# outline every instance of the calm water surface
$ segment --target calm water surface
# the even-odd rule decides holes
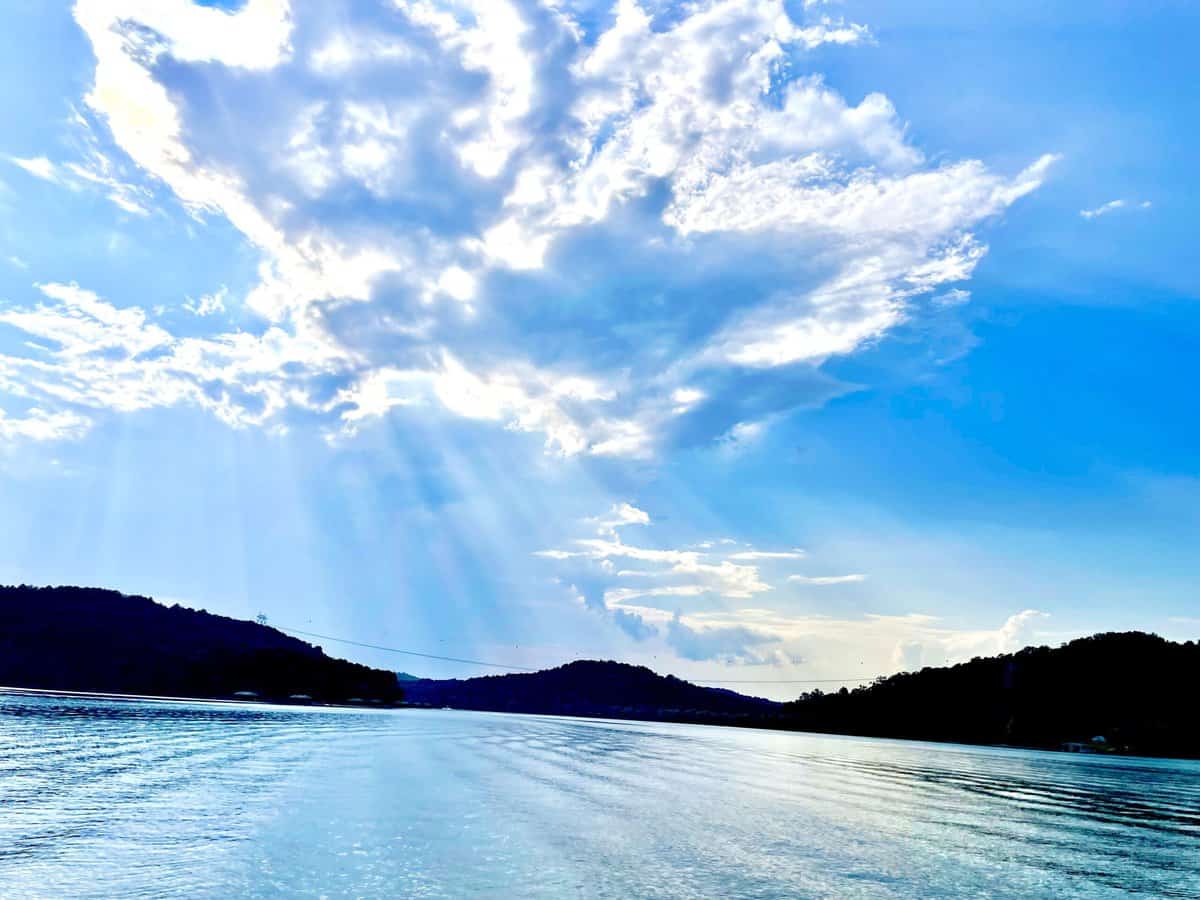
[[[1200,897],[1200,764],[1186,762],[1109,758],[716,728],[439,711],[335,710],[50,698],[0,694],[0,896],[340,896],[705,897],[1157,896]]]

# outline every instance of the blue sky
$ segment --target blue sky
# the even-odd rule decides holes
[[[185,0],[15,0],[0,45],[0,580],[97,584],[367,642],[531,666],[602,655],[698,679],[762,681],[756,692],[788,697],[801,687],[779,681],[872,675],[1109,629],[1144,628],[1182,639],[1200,632],[1197,374],[1199,276],[1190,261],[1200,65],[1190,45],[1200,13],[1180,3],[721,2],[492,0],[193,4]],[[329,651],[436,676],[474,670],[327,644]]]

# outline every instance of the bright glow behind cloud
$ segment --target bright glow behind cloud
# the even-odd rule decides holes
[[[403,0],[373,9],[342,3],[292,7],[282,0],[250,0],[235,14],[181,0],[78,0],[74,16],[97,54],[94,81],[83,102],[145,182],[130,186],[121,167],[93,147],[84,161],[16,160],[31,175],[104,191],[123,211],[143,214],[164,188],[192,217],[226,219],[260,255],[257,281],[238,297],[214,283],[202,302],[176,297],[174,306],[204,315],[218,330],[208,338],[183,337],[121,297],[97,298],[83,287],[43,287],[53,304],[4,305],[0,320],[40,343],[29,355],[0,357],[5,389],[52,413],[80,418],[182,403],[208,408],[233,425],[285,427],[301,414],[341,441],[384,415],[432,411],[540,435],[548,452],[565,455],[648,456],[672,445],[753,436],[790,409],[822,403],[842,389],[817,371],[828,358],[853,353],[903,322],[913,299],[968,279],[985,249],[974,230],[1044,181],[1050,155],[1010,178],[973,161],[931,165],[888,99],[877,92],[851,104],[812,72],[807,51],[823,43],[852,49],[869,35],[864,26],[788,9],[780,0],[713,0],[664,12],[619,0],[598,29],[570,3]],[[71,436],[77,429],[30,430],[45,437]],[[253,328],[234,330],[234,316],[249,314]]]
[[[804,593],[838,594],[862,587],[868,576],[861,573],[821,575],[795,572],[814,565],[802,550],[739,549],[736,540],[710,540],[679,548],[658,544],[650,515],[628,503],[615,505],[608,515],[587,521],[602,537],[579,537],[561,546],[534,553],[557,573],[570,598],[639,643],[660,643],[680,658],[694,662],[715,661],[729,664],[795,667],[810,662],[839,677],[852,671],[846,659],[874,659],[877,675],[888,660],[899,668],[960,661],[980,654],[1015,651],[1033,642],[1044,613],[1029,609],[1012,616],[997,630],[964,630],[947,627],[935,617],[914,613],[906,615],[821,615],[810,612]]]

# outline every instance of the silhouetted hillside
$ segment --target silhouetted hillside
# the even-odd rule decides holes
[[[1056,748],[1067,742],[1079,742],[1090,750],[1112,749],[1139,754],[1200,757],[1200,717],[1197,713],[1197,689],[1200,685],[1200,644],[1176,643],[1142,632],[1101,634],[1073,641],[1059,648],[1040,647],[991,658],[978,658],[964,664],[896,675],[857,690],[826,694],[815,691],[786,706],[787,727],[802,730],[972,743],[1001,743]],[[1091,746],[1093,736],[1105,739]]]
[[[671,676],[661,676],[644,667],[608,661],[583,660],[535,673],[497,675],[461,680],[421,680],[404,683],[408,702],[464,709],[633,719],[766,725],[777,717],[782,705],[772,701],[744,696],[727,690],[701,687]]]
[[[949,667],[895,675],[862,688],[826,694],[816,690],[786,705],[692,684],[639,667],[612,662],[580,661],[546,671],[445,681],[419,680],[404,684],[409,702],[463,709],[713,723],[926,740],[1057,748],[1071,742],[1088,751],[1200,757],[1200,722],[1195,703],[1200,671],[1200,647],[1191,642],[1181,644],[1143,633],[1099,634],[1056,648],[1041,647]]]
[[[320,649],[266,626],[177,606],[167,607],[147,598],[106,590],[70,587],[20,587],[0,587],[0,685],[47,689],[201,697],[227,697],[239,692],[254,692],[264,698],[283,699],[300,693],[319,701],[336,702],[356,698],[391,703],[401,696],[395,674],[326,656]]]
[[[245,691],[273,700],[304,693],[317,701],[397,701],[403,693],[410,703],[478,710],[724,724],[967,743],[997,743],[1056,748],[1070,741],[1089,750],[1200,757],[1200,719],[1195,708],[1200,675],[1200,644],[1171,642],[1145,633],[1100,634],[1055,648],[1041,647],[953,666],[899,674],[858,689],[826,694],[816,690],[787,705],[693,684],[637,666],[605,661],[577,661],[546,671],[455,680],[419,679],[328,657],[318,648],[265,626],[101,589],[0,587],[0,685],[48,689],[224,698]]]

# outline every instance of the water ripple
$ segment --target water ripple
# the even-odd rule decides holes
[[[1200,765],[1188,762],[1122,759],[719,728],[434,711],[331,710],[0,695],[0,896],[494,896],[701,897],[1120,896],[1128,894],[1200,898]]]

